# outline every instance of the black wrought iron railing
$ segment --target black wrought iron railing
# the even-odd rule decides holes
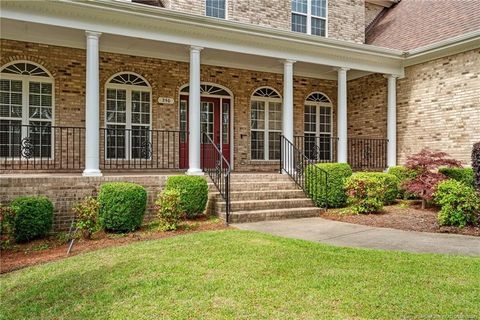
[[[387,152],[388,140],[379,138],[347,138],[347,160],[353,170],[370,170],[377,171],[387,169]],[[317,136],[313,135],[294,136],[294,143],[295,147],[302,151],[308,159],[317,162],[328,163],[337,161],[338,152],[338,138],[327,135],[323,135]]]
[[[21,171],[28,171],[32,170],[48,172],[59,172],[82,171],[85,167],[85,127],[52,126],[47,122],[40,122],[36,125],[20,125],[12,121],[1,120],[0,125],[0,172]],[[182,156],[186,157],[187,142],[188,136],[186,132],[171,130],[156,130],[143,127],[127,129],[118,126],[100,129],[99,153],[101,170],[168,169],[179,169]]]
[[[300,149],[282,135],[280,145],[281,152],[280,163],[280,173],[285,173],[289,175],[297,185],[301,187],[304,192],[311,198],[317,207],[327,209],[328,177],[328,173],[324,170],[315,165],[317,162],[308,158]]]
[[[2,120],[0,123],[0,172],[4,171],[19,170],[53,170],[57,171],[68,170],[80,170],[84,169],[85,150],[84,146],[85,142],[85,128],[77,127],[51,126],[49,122],[37,122],[39,125],[24,125],[16,124],[15,121]]]
[[[203,172],[206,172],[213,182],[225,202],[225,207],[226,223],[228,224],[231,211],[230,198],[230,181],[231,167],[220,149],[220,146],[214,143],[208,134],[204,133],[202,142],[202,157],[201,159]]]
[[[348,138],[347,143],[347,154],[348,162],[354,171],[367,170],[380,171],[387,168],[387,151],[388,141],[387,139],[371,138]]]
[[[188,135],[184,132],[175,130],[161,130],[151,129],[147,127],[141,127],[130,129],[115,126],[100,129],[100,166],[102,170],[145,169],[180,169],[181,145],[186,144],[186,140]]]
[[[307,158],[318,162],[326,163],[335,162],[337,157],[337,144],[338,138],[327,135],[322,135],[318,136],[313,134],[309,135],[308,134],[303,136],[294,136],[294,146],[304,153]]]

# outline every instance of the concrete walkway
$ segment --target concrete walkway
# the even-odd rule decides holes
[[[413,252],[454,254],[461,255],[480,256],[480,237],[449,234],[431,233],[398,230],[394,229],[372,227],[329,220],[318,218],[306,218],[298,219],[236,224],[232,225],[239,229],[257,231],[290,238],[307,240],[341,246],[406,251]]]

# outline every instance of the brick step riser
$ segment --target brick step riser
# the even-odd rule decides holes
[[[230,223],[243,223],[264,221],[292,219],[312,217],[317,217],[320,213],[320,209],[316,208],[312,208],[311,210],[298,210],[294,209],[278,211],[274,213],[260,213],[253,211],[250,213],[237,214],[233,211],[230,215],[229,220]],[[225,215],[226,214],[222,213],[218,215],[223,219],[225,219]]]
[[[230,182],[233,183],[245,182],[245,183],[266,182],[266,181],[271,182],[291,182],[292,180],[288,177],[279,175],[278,177],[271,177],[273,178],[266,177],[262,177],[246,178],[248,177],[242,178],[233,176],[230,178]]]
[[[273,202],[255,202],[235,203],[231,203],[231,212],[240,211],[248,211],[263,210],[282,209],[293,208],[314,207],[314,205],[310,199],[302,199],[291,201],[287,201],[283,199],[278,199],[278,201]],[[226,207],[225,202],[218,202],[216,207],[218,212],[224,212]]]
[[[299,190],[299,187],[295,183],[287,182],[283,183],[248,183],[234,184],[230,184],[230,192],[245,191],[254,191],[263,192],[279,190]]]
[[[230,196],[231,201],[245,201],[252,200],[256,201],[258,200],[289,199],[305,198],[304,192],[300,190],[289,190],[287,191],[269,191],[267,192],[263,191],[253,192],[243,193],[245,192],[237,193],[231,193]],[[222,199],[218,192],[216,194],[211,196],[217,197],[214,199],[221,201]]]

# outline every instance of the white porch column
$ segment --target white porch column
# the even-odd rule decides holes
[[[202,175],[203,173],[201,167],[201,142],[200,119],[201,112],[200,111],[200,53],[203,48],[194,46],[190,47],[190,72],[189,95],[189,141],[188,146],[189,148],[188,152],[189,158],[189,168],[187,172],[188,175]]]
[[[101,176],[102,174],[99,168],[99,130],[100,132],[99,122],[99,40],[101,33],[89,31],[86,31],[86,95],[85,99],[86,103],[85,110],[85,168],[83,172],[83,176]]]
[[[384,75],[388,80],[388,87],[387,110],[387,137],[388,141],[387,150],[387,167],[396,166],[396,150],[397,146],[396,139],[396,81],[397,75]]]
[[[296,61],[288,60],[284,60],[284,72],[283,109],[283,114],[282,129],[284,137],[293,143],[294,138],[293,129],[293,69],[293,65]]]
[[[347,71],[350,69],[341,67],[337,69],[338,75],[337,88],[338,86],[337,107],[337,133],[338,137],[337,156],[337,162],[342,163],[347,163],[347,101]]]

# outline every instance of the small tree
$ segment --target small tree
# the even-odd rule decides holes
[[[474,181],[475,187],[479,192],[480,190],[480,142],[478,142],[473,145],[472,154],[472,167],[474,171]]]
[[[438,172],[438,168],[442,166],[453,167],[461,167],[461,162],[450,158],[447,153],[423,149],[422,151],[409,157],[406,163],[406,167],[415,171],[417,174],[415,178],[409,181],[405,182],[404,187],[407,192],[410,192],[418,196],[422,199],[422,209],[426,207],[426,202],[432,200],[436,185],[440,182],[448,178],[442,173]]]

